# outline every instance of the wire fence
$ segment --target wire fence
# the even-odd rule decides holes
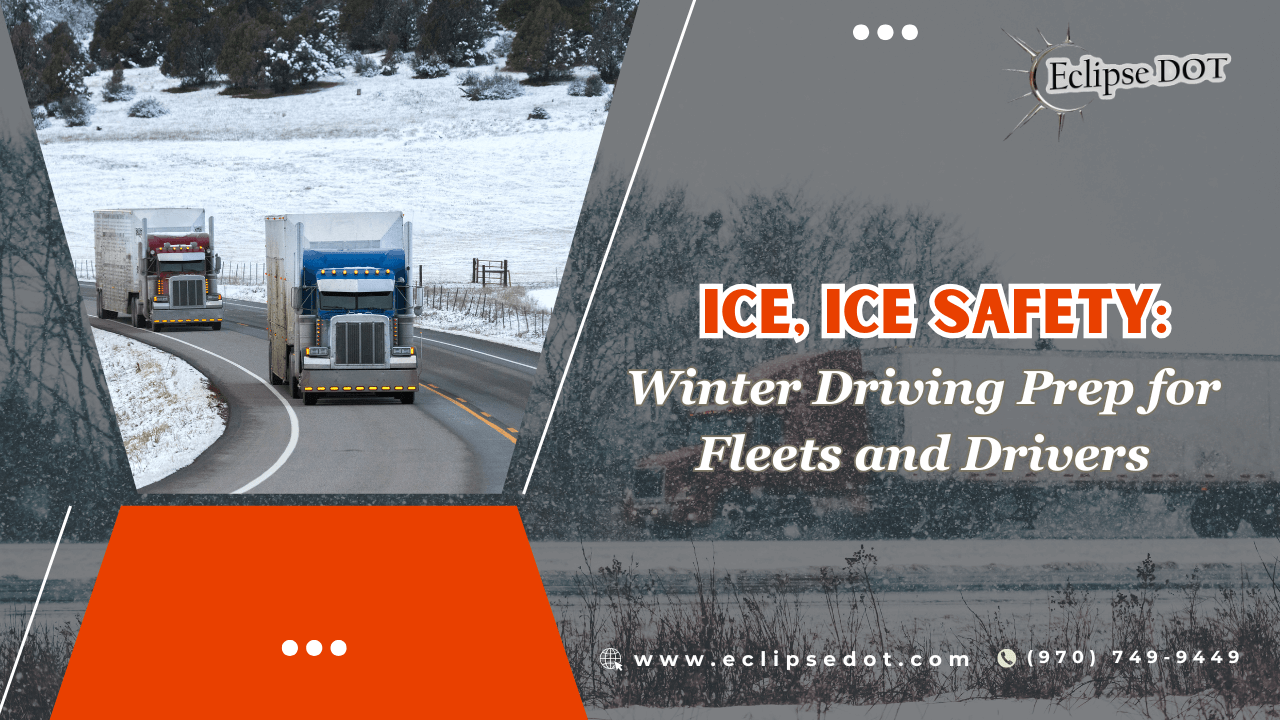
[[[261,286],[265,284],[265,263],[241,262],[228,262],[223,265],[220,282],[225,285]],[[410,281],[419,286],[425,286],[432,284],[466,283],[470,278],[460,272],[455,279],[441,272],[436,268],[429,268],[421,263],[411,270]],[[563,266],[553,274],[544,276],[540,279],[525,279],[518,283],[512,283],[527,288],[555,287],[559,285]],[[96,280],[96,261],[92,259],[74,260],[77,278],[81,280]],[[509,280],[512,274],[507,270]]]
[[[91,259],[87,260],[75,260],[74,263],[77,279],[82,280],[96,280],[96,262]]]
[[[223,285],[259,286],[265,285],[265,264],[241,262],[242,263],[224,263],[218,281]]]
[[[451,312],[510,330],[520,335],[531,333],[539,337],[545,334],[551,312],[526,302],[512,301],[520,297],[520,292],[502,288],[468,287],[466,283],[447,285],[442,283],[422,285],[423,291],[425,308],[443,312]],[[219,280],[221,286],[261,286],[265,284],[265,267],[264,263],[234,262],[224,263]],[[87,259],[74,262],[78,280],[96,280],[95,260]],[[522,286],[522,288],[555,286],[550,281]],[[418,276],[410,279],[415,281],[422,277],[422,266],[418,265]]]
[[[494,293],[476,289],[438,285],[424,286],[424,309],[447,312],[454,312],[521,333],[532,333],[539,336],[545,335],[551,312],[524,304],[516,304],[505,302]]]

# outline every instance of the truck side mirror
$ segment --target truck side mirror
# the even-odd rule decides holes
[[[295,286],[291,288],[291,306],[294,311],[299,310],[302,306],[302,292],[303,288]]]
[[[412,290],[413,294],[412,301],[413,309],[415,315],[420,315],[422,311],[424,303],[424,289],[420,286],[413,286]]]
[[[220,255],[215,255],[214,273],[220,275],[221,271],[222,264],[221,260]]]

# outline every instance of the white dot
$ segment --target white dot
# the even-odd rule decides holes
[[[853,35],[855,39],[860,41],[868,38],[870,33],[868,26],[864,24],[858,24],[853,30]]]
[[[331,643],[330,650],[333,655],[338,656],[344,655],[347,649],[346,643],[341,640],[336,640]]]
[[[294,656],[298,650],[298,644],[292,640],[286,640],[282,645],[282,652],[287,656]]]
[[[317,640],[312,640],[307,643],[306,649],[309,655],[316,656],[322,652],[323,646],[321,642]]]
[[[903,26],[901,33],[901,36],[908,41],[916,39],[918,35],[918,28],[912,24],[908,24]]]
[[[892,26],[885,24],[878,27],[877,34],[881,40],[888,40],[892,38],[894,34],[894,30]]]

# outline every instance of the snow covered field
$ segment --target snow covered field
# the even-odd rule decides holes
[[[73,258],[84,261],[93,257],[92,210],[116,207],[196,206],[216,218],[217,248],[225,263],[264,261],[263,216],[274,213],[402,210],[415,227],[414,260],[426,281],[468,281],[472,258],[508,259],[514,283],[559,283],[605,120],[605,98],[568,97],[565,85],[525,88],[525,95],[511,100],[468,102],[457,88],[457,68],[449,78],[415,80],[404,66],[398,76],[327,78],[336,85],[308,93],[265,99],[232,98],[213,88],[181,93],[163,92],[177,84],[154,68],[125,70],[126,82],[138,88],[136,99],[153,96],[169,108],[170,114],[154,119],[127,118],[128,102],[102,103],[100,90],[111,74],[107,70],[87,78],[96,111],[87,127],[72,128],[57,119],[39,135]],[[550,120],[527,120],[535,104],[547,108]]]
[[[225,405],[208,386],[207,379],[184,361],[144,344],[107,331],[93,329],[94,336],[135,482],[138,488],[154,483],[192,462],[223,433]]]

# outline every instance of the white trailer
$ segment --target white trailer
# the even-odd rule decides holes
[[[100,318],[113,318],[122,314],[129,316],[135,327],[153,326],[157,331],[164,327],[195,324],[220,329],[223,318],[223,301],[217,284],[222,260],[215,254],[213,218],[205,219],[205,210],[196,208],[139,208],[94,211],[97,313]]]

